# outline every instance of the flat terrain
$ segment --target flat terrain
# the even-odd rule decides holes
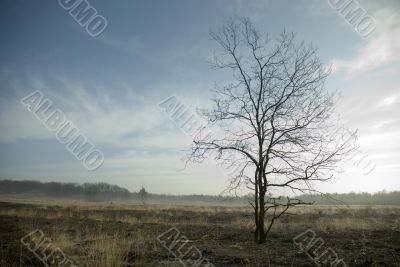
[[[91,203],[71,201],[49,201],[0,198],[0,266],[46,266],[20,241],[23,237],[37,229],[50,239],[47,251],[59,249],[78,266],[183,266],[156,238],[173,226],[188,239],[180,242],[197,247],[202,255],[216,266],[330,266],[326,263],[313,261],[312,257],[300,251],[300,247],[293,242],[293,238],[307,230],[311,230],[324,241],[322,250],[330,248],[349,266],[400,266],[400,208],[385,206],[326,206],[298,207],[292,210],[290,215],[283,216],[270,233],[266,245],[255,245],[252,238],[253,224],[251,210],[243,207],[213,207],[157,205],[136,205],[104,203]]]

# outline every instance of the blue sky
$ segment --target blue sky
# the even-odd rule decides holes
[[[87,182],[102,181],[119,185],[136,192],[143,184],[149,192],[183,194],[195,193],[219,194],[227,184],[227,179],[218,166],[209,163],[189,166],[185,171],[181,160],[190,144],[190,137],[183,134],[157,107],[157,103],[175,94],[193,110],[208,106],[214,84],[223,84],[231,78],[230,73],[212,70],[207,62],[219,47],[209,39],[209,31],[218,29],[230,15],[248,16],[261,32],[268,33],[273,39],[284,29],[295,32],[299,41],[304,40],[319,47],[319,54],[324,63],[333,66],[333,72],[327,82],[327,90],[339,90],[342,96],[338,104],[338,111],[349,127],[359,129],[359,147],[377,167],[368,176],[350,160],[343,164],[344,171],[328,184],[319,186],[321,190],[332,192],[400,190],[400,90],[399,86],[400,54],[400,4],[397,0],[357,1],[376,21],[376,30],[366,38],[359,35],[326,1],[214,0],[190,1],[89,1],[107,20],[108,26],[100,36],[92,37],[55,1],[0,0],[0,28],[2,39],[0,45],[0,179],[35,179],[44,181]],[[41,90],[105,155],[104,163],[97,171],[89,171],[31,114],[20,104],[20,99],[36,90]]]

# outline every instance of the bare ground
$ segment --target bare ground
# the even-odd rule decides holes
[[[267,244],[256,245],[252,238],[252,221],[251,210],[241,207],[201,207],[156,205],[146,206],[138,205],[65,202],[41,202],[33,204],[19,201],[2,201],[0,205],[0,266],[45,266],[21,241],[22,237],[39,228],[51,241],[51,249],[60,248],[77,266],[183,266],[156,238],[172,227],[176,227],[182,235],[186,236],[190,245],[198,248],[202,255],[216,266],[330,266],[329,262],[325,263],[312,260],[315,256],[301,252],[299,247],[292,239],[310,228],[324,243],[320,252],[330,248],[349,266],[400,266],[400,207],[334,207],[330,206],[312,207],[300,207],[292,211],[295,215],[289,215],[282,218],[269,235]]]

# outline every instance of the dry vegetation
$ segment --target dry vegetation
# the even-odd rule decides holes
[[[400,266],[400,207],[390,206],[339,206],[297,207],[279,221],[271,232],[265,245],[255,245],[251,233],[253,226],[251,209],[243,207],[203,207],[156,205],[135,205],[103,203],[104,204],[70,201],[52,201],[16,199],[12,201],[3,199],[0,203],[0,260],[0,266],[43,266],[28,249],[21,244],[20,238],[36,229],[40,229],[47,237],[51,238],[53,247],[58,247],[80,266],[181,266],[179,262],[162,247],[157,240],[158,235],[175,226],[197,246],[205,257],[217,266],[318,266],[302,253],[291,239],[307,229],[312,229],[350,266]]]

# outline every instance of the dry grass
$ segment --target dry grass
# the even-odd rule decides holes
[[[129,266],[126,262],[134,262],[136,266],[148,266],[147,261],[154,255],[168,254],[157,241],[157,235],[172,226],[176,226],[187,231],[195,230],[192,236],[196,236],[196,229],[205,229],[206,233],[198,236],[199,240],[217,245],[227,236],[223,229],[232,229],[229,231],[241,233],[248,232],[253,228],[253,220],[251,210],[247,207],[198,207],[163,205],[138,205],[78,202],[74,201],[50,201],[37,199],[33,201],[21,198],[12,201],[21,205],[10,206],[0,209],[0,218],[18,218],[16,225],[20,232],[25,234],[37,229],[42,229],[46,236],[51,238],[53,248],[58,247],[81,266],[95,267],[118,266]],[[274,226],[273,233],[298,233],[310,228],[323,233],[335,232],[358,231],[365,232],[377,230],[388,231],[400,231],[400,207],[390,206],[376,206],[372,207],[358,206],[304,206],[291,210],[292,215],[285,215]],[[7,253],[0,251],[0,266],[14,266],[13,261]],[[175,262],[166,259],[157,259],[157,266],[180,266]],[[244,251],[243,244],[234,240],[228,247],[233,251]]]
[[[205,226],[209,224],[208,218],[215,216],[220,216],[224,214],[232,218],[230,225],[240,228],[251,228],[253,225],[252,212],[249,208],[239,207],[196,207],[161,205],[114,205],[94,203],[87,203],[81,202],[80,205],[73,205],[63,202],[61,206],[57,203],[51,204],[47,203],[34,208],[28,207],[21,207],[13,209],[0,209],[0,216],[13,216],[18,217],[31,218],[28,224],[23,226],[26,231],[37,229],[39,225],[38,218],[54,219],[66,217],[74,218],[78,220],[87,219],[102,221],[111,221],[122,222],[132,224],[146,224],[151,223],[173,225],[189,225]],[[274,228],[285,228],[290,227],[301,228],[306,226],[321,230],[382,229],[392,229],[399,226],[400,222],[398,217],[388,224],[387,217],[390,216],[396,217],[400,212],[400,207],[392,206],[376,206],[372,207],[366,206],[305,206],[295,208],[290,211],[291,215],[284,216],[281,220],[277,221]],[[192,216],[186,216],[188,212],[193,213]],[[135,213],[141,212],[140,217]],[[292,224],[291,221],[296,221],[296,224]],[[221,224],[227,223],[222,220]]]

